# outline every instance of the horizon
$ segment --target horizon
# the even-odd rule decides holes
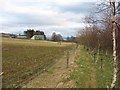
[[[70,38],[73,37],[77,37],[75,36],[64,36],[60,33],[58,32],[56,33],[55,31],[56,34],[60,34],[65,41],[68,37]],[[23,34],[18,33],[20,34],[11,33],[7,33],[1,32],[0,34],[3,34],[1,33],[6,34],[19,35],[17,36],[21,35],[25,35],[26,36],[23,32]],[[46,37],[46,39],[47,39],[51,40],[52,34],[50,35],[49,36],[44,33]],[[54,33],[55,32],[53,32],[53,33]]]

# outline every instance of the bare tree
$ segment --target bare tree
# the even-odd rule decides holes
[[[111,84],[111,88],[114,88],[117,80],[118,67],[117,64],[118,64],[117,61],[117,51],[118,53],[117,49],[119,49],[120,50],[118,47],[120,47],[120,35],[116,33],[120,33],[119,30],[120,30],[118,26],[117,31],[116,28],[116,24],[117,26],[115,19],[116,10],[115,6],[115,2],[111,2],[111,6],[108,4],[110,3],[103,3],[97,7],[101,6],[99,7],[102,7],[96,10],[98,10],[97,15],[100,15],[96,17],[95,18],[95,14],[94,17],[89,17],[88,15],[85,19],[87,23],[88,25],[89,23],[89,27],[85,28],[84,29],[83,33],[80,34],[79,37],[81,41],[81,43],[85,45],[86,47],[87,45],[91,48],[95,48],[98,49],[98,58],[99,60],[99,55],[100,49],[106,51],[113,52],[113,66],[114,66],[113,70],[114,70],[112,83]],[[101,35],[97,34],[100,30],[100,34]],[[117,19],[118,22],[120,19]],[[112,36],[111,34],[112,32]],[[110,8],[111,7],[111,10]],[[96,27],[98,28],[95,28]],[[95,38],[97,39],[94,39]],[[97,46],[99,47],[96,47]]]
[[[117,56],[116,43],[116,34],[115,21],[115,17],[116,11],[115,6],[115,2],[110,2],[111,7],[112,11],[112,29],[113,43],[113,58],[114,72],[113,79],[111,84],[111,88],[114,88],[115,86],[115,84],[117,80],[117,71],[118,73],[117,66]]]

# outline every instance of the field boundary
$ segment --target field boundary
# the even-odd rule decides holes
[[[70,51],[69,49],[70,54],[70,58],[69,56],[70,60],[69,67],[67,67],[67,51],[65,51],[63,56],[59,59],[59,62],[58,59],[52,67],[51,65],[49,69],[49,67],[45,70],[44,71],[46,72],[44,72],[35,78],[32,79],[34,80],[29,81],[27,84],[25,83],[22,88],[58,88],[69,87],[66,81],[69,77],[71,72],[74,70],[71,70],[75,67],[73,67],[74,65],[72,64],[76,62],[73,61],[77,60],[75,58],[77,49],[76,49],[74,45],[73,47]],[[59,84],[62,82],[66,82],[62,84],[62,86]],[[69,84],[69,81],[68,82]]]
[[[49,68],[50,67],[54,65],[58,59],[57,58],[54,62],[49,64],[41,70],[33,75],[28,79],[24,80],[26,81],[20,82],[22,83],[18,85],[14,88],[20,88],[27,83],[42,73],[46,72]]]
[[[69,67],[67,69],[66,76],[65,74],[62,78],[62,79],[63,80],[58,83],[57,84],[55,88],[76,88],[76,84],[71,78],[70,80],[70,75],[74,70],[77,66],[76,62],[79,51],[79,46],[75,47],[74,48],[74,49],[70,51],[70,54],[71,56],[69,58],[71,62],[69,63]],[[71,55],[72,53],[74,55]],[[71,53],[71,51],[72,51],[72,52]]]
[[[55,61],[53,62],[51,62],[45,67],[41,70],[39,71],[29,78],[25,80],[15,87],[16,88],[22,88],[22,86],[23,86],[28,83],[28,82],[32,80],[36,77],[40,75],[45,72],[47,72],[49,68],[50,68],[55,64],[59,61],[58,60],[62,59],[62,58],[66,57],[66,53],[67,51],[68,50],[64,51],[64,55],[60,58],[59,59],[55,59]],[[70,51],[69,49],[70,53],[72,51],[73,53],[74,45],[73,47]]]

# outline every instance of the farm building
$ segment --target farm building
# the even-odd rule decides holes
[[[0,33],[0,37],[11,38],[15,38],[17,36],[15,34],[5,33]]]
[[[12,34],[6,33],[0,33],[0,36],[9,38],[11,35]]]
[[[32,35],[34,36],[30,39],[39,40],[45,40],[45,39],[44,35]]]
[[[18,35],[17,38],[22,39],[27,39],[27,36],[23,35]]]

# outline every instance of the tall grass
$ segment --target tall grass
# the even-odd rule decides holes
[[[94,63],[94,59],[92,55],[87,52],[87,50],[83,49],[83,47],[81,46],[79,55],[76,62],[77,66],[74,71],[73,71],[71,75],[71,79],[75,81],[76,82],[76,86],[80,88],[106,88],[108,84],[109,85],[110,85],[112,81],[113,69],[112,59],[111,56],[107,55],[107,57],[105,54],[101,53],[99,57],[99,59],[97,63]],[[102,62],[103,66],[102,64],[103,68],[101,72],[101,59],[103,59]]]

